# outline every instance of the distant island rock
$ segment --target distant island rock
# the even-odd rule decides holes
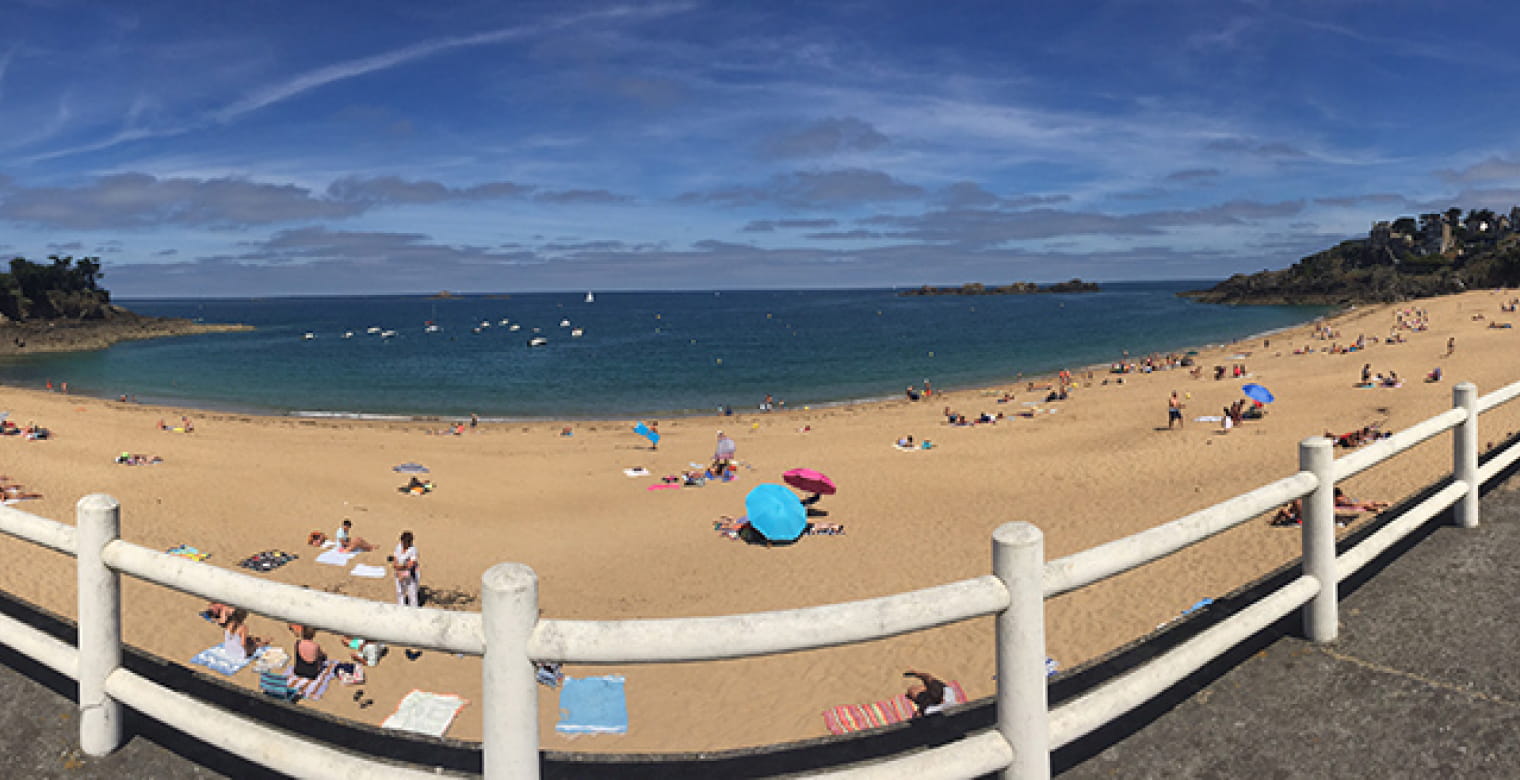
[[[51,264],[38,264],[19,257],[11,260],[9,273],[0,273],[0,355],[89,350],[102,349],[121,341],[212,332],[252,330],[248,325],[199,323],[187,319],[150,317],[137,314],[110,302],[110,293],[97,285],[101,275],[99,259],[50,256]]]
[[[430,299],[453,299],[458,297],[458,296],[446,290],[444,290],[427,297]]]
[[[1050,293],[1076,293],[1097,292],[1101,290],[1098,284],[1075,279],[1069,281],[1056,283],[1043,287],[1031,282],[1018,282],[1001,286],[987,286],[980,283],[971,283],[956,287],[937,287],[928,285],[899,292],[899,296],[982,295],[1000,295]]]
[[[1374,223],[1366,238],[1353,239],[1302,259],[1288,269],[1237,275],[1207,290],[1186,291],[1178,295],[1207,303],[1330,305],[1391,302],[1464,291],[1473,288],[1520,285],[1520,205],[1503,216],[1487,209],[1463,210],[1459,208]]]

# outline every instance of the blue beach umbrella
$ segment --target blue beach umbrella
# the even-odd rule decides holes
[[[651,442],[651,446],[657,445],[661,437],[659,433],[650,429],[644,422],[641,421],[633,427],[633,432],[646,438]]]
[[[1242,388],[1243,393],[1249,398],[1253,400],[1264,404],[1268,403],[1272,403],[1275,399],[1272,393],[1262,385],[1254,383],[1247,383]]]
[[[414,462],[408,462],[393,467],[393,471],[401,473],[429,473],[430,470],[421,464]]]
[[[769,483],[756,486],[746,495],[745,504],[748,522],[755,531],[771,541],[793,541],[800,537],[807,525],[806,510],[797,495],[784,485]]]

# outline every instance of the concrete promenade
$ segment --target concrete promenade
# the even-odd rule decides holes
[[[1482,500],[1482,525],[1473,530],[1442,526],[1343,596],[1340,638],[1329,646],[1316,646],[1290,633],[1259,649],[1246,661],[1193,691],[1175,707],[1092,755],[1069,756],[1063,780],[1098,778],[1520,778],[1520,565],[1520,479],[1512,477]]]
[[[1520,562],[1520,480],[1513,477],[1483,498],[1482,525],[1476,530],[1430,525],[1354,581],[1344,584],[1340,640],[1321,648],[1299,638],[1291,618],[1122,720],[1055,754],[1053,767],[1063,778],[1520,777]],[[269,773],[137,715],[129,717],[127,746],[112,756],[95,760],[79,753],[73,683],[0,646],[0,775],[37,778],[151,778],[266,777]],[[850,758],[869,744],[913,740],[911,728],[854,741],[819,741],[743,758],[651,764],[628,756],[584,764],[547,757],[545,777],[733,777],[769,774]],[[1106,665],[1055,682],[1051,701],[1060,702],[1101,678],[1160,651],[1155,637]],[[984,700],[941,720],[934,743],[991,725],[992,706]],[[1221,599],[1209,612],[1232,612],[1231,599]],[[1184,625],[1173,641],[1202,629]],[[354,739],[373,747],[377,733]]]

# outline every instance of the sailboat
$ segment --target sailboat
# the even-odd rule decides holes
[[[589,304],[590,303],[594,303],[594,295],[589,290],[585,297],[584,302]]]

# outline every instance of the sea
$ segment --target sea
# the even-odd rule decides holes
[[[983,296],[903,296],[893,289],[652,292],[587,292],[438,296],[299,297],[240,299],[131,299],[115,301],[140,314],[252,325],[253,330],[126,342],[100,351],[25,356],[0,360],[0,383],[33,388],[67,381],[71,393],[157,404],[265,415],[362,418],[463,418],[475,413],[484,420],[637,419],[755,410],[768,395],[791,410],[902,396],[908,385],[953,389],[995,386],[1064,369],[1076,370],[1136,356],[1269,334],[1328,314],[1328,307],[1203,305],[1177,296],[1178,291],[1208,287],[1209,281],[1107,283],[1096,293]],[[529,347],[535,335],[548,343]]]

